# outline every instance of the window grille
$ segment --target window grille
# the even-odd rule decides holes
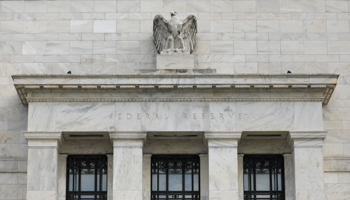
[[[66,200],[107,200],[107,156],[68,156],[67,161],[67,185]]]
[[[200,161],[199,156],[152,156],[151,166],[152,174],[152,185],[151,200],[168,200],[172,199],[185,200],[200,200]]]
[[[243,159],[244,161],[244,200],[285,200],[284,170],[284,159],[282,155],[245,155]]]

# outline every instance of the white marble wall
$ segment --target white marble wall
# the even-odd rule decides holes
[[[350,185],[349,187],[350,181],[350,173],[348,172],[326,172],[324,175],[325,184],[326,198],[327,199],[349,199],[350,197],[349,190],[350,192]]]

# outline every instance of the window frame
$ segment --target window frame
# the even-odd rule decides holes
[[[194,200],[200,200],[200,159],[199,155],[152,155],[151,160],[151,189],[150,187],[151,195],[151,200],[165,200],[171,199]],[[165,173],[166,175],[166,187],[165,191],[160,191],[159,188],[159,167],[156,168],[156,166],[155,162],[160,160],[156,159],[163,158],[161,157],[168,159],[168,163],[170,159],[171,160],[178,160],[176,161],[183,159],[182,162],[185,162],[191,159],[195,162],[195,166],[194,168],[192,164],[191,171],[192,169],[191,176],[191,189],[190,191],[186,191],[185,187],[185,175],[184,168],[182,168],[182,190],[180,191],[171,191],[169,188],[169,168],[167,168]],[[157,178],[157,190],[153,191],[153,174],[154,176],[153,170],[157,170],[157,174],[156,172]],[[198,174],[198,191],[195,191],[194,184],[194,174]],[[180,195],[185,196],[189,195],[192,197],[188,198],[182,198],[178,196]],[[166,196],[165,198],[161,198],[158,196],[162,195]],[[198,173],[194,173],[194,169],[198,170]]]
[[[265,154],[259,155],[244,155],[243,160],[243,182],[244,200],[257,200],[261,199],[268,200],[266,199],[273,200],[285,200],[285,180],[284,163],[284,159],[283,155],[277,154]],[[256,169],[269,169],[269,190],[263,191],[265,190],[257,190]],[[278,170],[280,170],[281,182],[281,190],[278,190],[278,177],[275,185],[277,185],[277,190],[273,190],[272,180],[272,176],[278,175]],[[246,185],[245,180],[245,171],[248,170],[249,188],[250,189],[246,190],[245,185]],[[265,161],[265,167],[258,168],[257,165],[258,161]],[[271,197],[257,197],[257,195],[268,195]],[[274,194],[277,197],[273,197]],[[267,163],[266,161],[271,161]],[[253,179],[253,183],[251,183],[252,181]],[[253,184],[253,188],[251,188],[252,186]],[[255,159],[255,164],[254,162]]]
[[[67,158],[66,181],[66,200],[87,200],[91,199],[98,200],[107,200],[108,178],[108,160],[106,155],[69,155]],[[94,178],[94,191],[81,191],[81,169],[95,169]],[[73,172],[73,183],[74,181],[75,174],[78,174],[79,179],[78,184],[78,191],[69,191],[70,183],[70,174],[69,172],[71,169],[78,170],[78,173]],[[95,168],[89,167],[85,167],[79,166],[79,162],[83,161],[84,159],[90,163],[95,162]],[[103,182],[102,174],[106,174],[105,187],[105,191],[103,191],[103,187],[102,180]],[[80,197],[83,195],[94,195],[94,198],[88,198]],[[104,169],[106,173],[102,173]],[[74,161],[76,163],[70,163]],[[74,182],[72,187],[74,188]],[[96,183],[99,181],[99,184]],[[96,187],[99,185],[99,188]]]

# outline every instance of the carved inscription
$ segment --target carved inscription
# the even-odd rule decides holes
[[[152,120],[159,120],[166,119],[164,120],[171,119],[176,119],[179,117],[177,116],[172,116],[167,113],[118,113],[117,115],[117,119],[120,120],[126,119],[129,120],[139,120],[143,119]],[[230,119],[234,119],[234,113],[232,112],[218,113],[188,113],[184,112],[183,114],[182,112],[181,118],[185,120],[195,120],[202,119],[200,120],[206,119],[217,120],[217,119],[221,120]]]

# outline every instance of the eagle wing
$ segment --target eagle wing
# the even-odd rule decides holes
[[[156,47],[157,52],[160,53],[165,47],[166,41],[170,33],[169,34],[168,27],[168,21],[161,15],[157,15],[154,17],[153,24],[153,37]]]
[[[187,50],[190,50],[190,53],[192,53],[196,45],[196,41],[197,25],[197,20],[195,16],[194,15],[190,15],[184,20],[183,21],[182,29],[181,33]]]

